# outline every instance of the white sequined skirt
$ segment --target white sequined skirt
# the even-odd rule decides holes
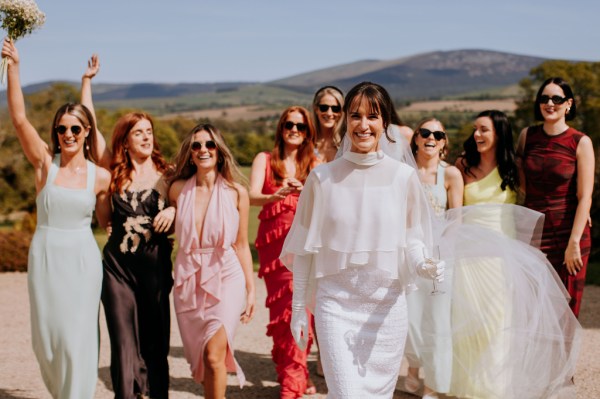
[[[390,279],[380,272],[359,267],[344,270],[340,273],[318,279],[316,297],[315,319],[321,359],[328,388],[328,398],[392,398],[397,380],[407,332],[407,307],[404,292],[399,281]]]

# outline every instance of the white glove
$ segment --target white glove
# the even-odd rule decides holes
[[[433,280],[440,282],[444,281],[445,262],[443,260],[439,260],[435,261],[428,258],[426,258],[418,262],[416,270],[418,276],[426,279]]]
[[[297,345],[301,350],[305,350],[307,346],[308,342],[309,334],[309,325],[307,313],[304,307],[296,309],[294,305],[292,305],[292,313],[290,326],[293,337]]]
[[[293,337],[298,346],[301,350],[305,349],[308,343],[309,335],[309,323],[306,308],[306,294],[310,272],[312,256],[300,256],[296,255],[294,259],[293,270],[293,287],[292,310],[292,314],[290,326]]]

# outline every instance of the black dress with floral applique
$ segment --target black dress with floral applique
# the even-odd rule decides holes
[[[153,398],[168,398],[169,370],[167,358],[170,344],[170,315],[169,294],[173,284],[171,254],[172,246],[166,234],[154,234],[152,226],[154,217],[166,206],[165,201],[156,189],[138,190],[112,194],[112,231],[103,252],[104,276],[102,294],[102,301],[105,311],[111,344],[111,377],[116,398],[132,398],[139,394],[148,395]]]

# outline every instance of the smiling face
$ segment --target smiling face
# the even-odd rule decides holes
[[[424,122],[415,132],[415,144],[417,148],[417,158],[424,157],[428,159],[435,158],[439,159],[442,151],[446,145],[446,138],[436,139],[433,133],[426,138],[422,137],[420,133],[420,129],[428,130],[430,132],[445,132],[444,128],[440,122],[436,120]]]
[[[341,117],[341,106],[335,97],[330,94],[324,94],[315,107],[315,112],[319,120],[321,127],[328,129],[333,129]]]
[[[366,153],[377,151],[379,147],[379,140],[384,130],[384,122],[378,109],[372,109],[367,99],[363,97],[356,97],[351,105],[348,109],[347,122],[347,133],[350,137],[351,143],[351,152]]]
[[[152,124],[146,119],[141,119],[132,127],[127,136],[125,147],[129,151],[130,156],[143,159],[151,156],[154,148],[154,141]]]
[[[299,147],[304,141],[306,137],[306,132],[308,128],[308,124],[303,115],[300,112],[294,111],[288,114],[283,125],[282,134],[283,141],[286,146],[293,147]]]
[[[89,133],[89,128],[85,128],[78,118],[70,114],[65,114],[60,117],[57,125],[55,127],[55,131],[57,135],[58,145],[60,145],[61,153],[69,153],[74,154],[80,151],[82,151],[85,144],[85,140]],[[80,132],[78,134],[74,133],[73,130]],[[62,134],[58,131],[65,131]]]
[[[556,103],[550,99],[546,104],[539,102],[540,112],[545,122],[557,122],[566,118],[567,110],[571,108],[573,100],[570,98],[561,104]],[[549,83],[543,90],[540,97],[547,96],[550,98],[557,96],[564,98],[565,94],[562,88],[558,85],[554,83]]]
[[[210,170],[212,169],[217,170],[218,150],[215,146],[215,142],[210,133],[205,130],[202,130],[195,133],[192,137],[191,143],[192,147],[199,145],[194,143],[202,144],[198,150],[191,149],[191,160],[196,166],[198,170]]]
[[[490,117],[484,116],[485,117],[480,117],[475,120],[474,127],[475,130],[473,136],[479,153],[496,152],[497,138],[492,119]]]

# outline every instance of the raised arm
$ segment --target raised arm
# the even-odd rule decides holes
[[[94,53],[88,61],[88,65],[82,77],[81,90],[81,103],[88,108],[94,117],[94,122],[96,129],[96,154],[94,154],[100,166],[109,169],[111,161],[111,154],[107,147],[105,139],[98,128],[96,116],[92,98],[92,91],[91,82],[98,72],[100,67],[98,55]]]
[[[43,184],[44,177],[42,171],[46,165],[50,164],[51,158],[49,147],[41,138],[26,116],[24,97],[20,83],[19,68],[20,59],[17,49],[14,45],[14,42],[7,38],[3,41],[2,56],[8,58],[7,83],[7,98],[8,108],[11,120],[16,130],[17,136],[27,158],[34,168],[36,177],[36,187],[38,191]]]

